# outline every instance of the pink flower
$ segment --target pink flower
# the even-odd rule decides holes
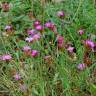
[[[63,48],[64,47],[63,44],[64,40],[63,36],[58,36],[57,39],[58,44],[58,48]]]
[[[25,51],[30,51],[31,50],[30,46],[25,46],[21,49],[23,49],[23,51],[27,52]]]
[[[51,28],[52,23],[51,22],[47,22],[46,24],[45,22],[45,27],[50,28]]]
[[[57,39],[58,43],[63,43],[64,39],[63,36],[58,36]]]
[[[33,42],[34,39],[32,37],[28,37],[24,39],[26,40],[25,41],[30,43]]]
[[[32,29],[34,30],[29,30],[26,32],[30,35],[34,35],[36,32],[36,30]]]
[[[36,20],[33,25],[35,27],[41,24],[42,23],[38,20]]]
[[[79,30],[78,33],[79,31],[79,35],[83,35],[84,34],[84,30]]]
[[[31,52],[32,57],[34,57],[38,56],[38,53],[40,53],[36,50],[32,50],[32,54]]]
[[[76,67],[80,70],[84,70],[86,67],[86,65],[84,64],[80,64]]]
[[[34,35],[33,38],[35,40],[39,40],[41,36],[40,33],[38,33]]]
[[[46,27],[53,31],[56,29],[56,25],[55,24],[51,22],[47,22],[46,24],[45,22],[45,27]]]
[[[42,31],[43,30],[43,26],[39,25],[38,24],[35,28],[37,29],[35,30]]]
[[[20,81],[21,77],[17,72],[13,77],[14,77],[14,79],[18,81],[19,79]]]
[[[6,27],[5,25],[5,30],[9,30],[13,27],[9,25],[8,25]]]
[[[67,49],[68,52],[72,53],[74,51],[74,47],[69,46]]]
[[[57,14],[58,18],[59,16],[60,18],[65,16],[65,15],[64,11],[58,11]]]
[[[1,60],[6,61],[8,61],[12,59],[11,55],[3,55],[2,57],[1,55]]]
[[[87,40],[86,39],[85,44],[92,48],[94,48],[95,45],[94,42],[91,41],[91,40]]]

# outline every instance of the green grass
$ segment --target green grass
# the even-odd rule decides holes
[[[0,11],[0,55],[4,54],[9,53],[11,54],[13,58],[11,62],[7,63],[2,61],[0,61],[0,96],[96,96],[96,56],[94,59],[94,56],[90,57],[94,60],[94,63],[89,67],[82,71],[78,71],[77,66],[78,64],[83,62],[83,57],[85,50],[83,45],[81,45],[80,39],[81,37],[79,36],[77,31],[80,29],[84,29],[85,31],[85,35],[84,39],[88,38],[86,37],[88,33],[96,35],[96,5],[94,0],[63,0],[66,2],[62,3],[58,3],[50,2],[44,4],[46,5],[42,6],[41,6],[39,0],[35,0],[4,0],[10,2],[11,6],[10,10],[11,11],[7,12]],[[55,23],[58,29],[58,34],[63,35],[64,37],[65,42],[71,41],[74,45],[76,47],[77,53],[76,51],[77,60],[75,61],[69,60],[69,56],[66,50],[61,51],[57,49],[53,44],[52,49],[49,44],[49,38],[48,36],[48,40],[42,37],[43,38],[39,41],[32,44],[28,44],[24,41],[16,42],[16,38],[17,34],[23,34],[25,38],[27,36],[24,29],[28,28],[32,28],[33,20],[29,20],[28,15],[27,15],[29,11],[32,11],[35,18],[41,20],[42,22],[43,23],[49,20],[50,20]],[[38,57],[36,58],[28,57],[23,53],[21,49],[24,45],[30,45],[32,49],[36,49],[40,52]],[[12,73],[11,71],[15,69],[21,76],[23,81],[27,88],[28,92],[24,92],[20,91],[19,86],[19,81],[15,81],[13,78]],[[15,35],[6,37],[7,36],[1,36],[4,31],[4,27],[9,24],[13,24],[11,25],[13,26],[15,31]],[[65,12],[65,17],[63,21],[64,23],[62,27],[62,22],[60,18],[58,18],[56,14],[59,10],[64,10]],[[45,62],[43,58],[46,54],[50,54],[53,59],[53,60],[50,64]],[[53,40],[55,38],[54,34],[49,30],[47,30],[43,33],[49,36],[48,34],[51,34]],[[45,41],[48,45],[48,49],[45,50],[43,44]],[[25,67],[24,69],[20,67],[20,63],[24,63]],[[15,47],[19,48],[19,50],[15,50]],[[3,2],[3,0],[0,1],[1,2]]]

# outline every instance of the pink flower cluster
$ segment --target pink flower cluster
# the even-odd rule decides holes
[[[53,31],[56,29],[56,25],[54,23],[50,22],[46,22],[45,25],[46,28],[48,28]]]
[[[33,25],[36,30],[39,31],[43,31],[44,28],[43,27],[41,24],[42,23],[38,20],[36,20]]]
[[[44,27],[42,26],[40,21],[38,20],[36,20],[33,25],[36,30],[39,31],[43,31],[45,26],[45,28],[48,28],[53,31],[56,30],[56,25],[54,23],[50,22],[46,22],[44,25]]]
[[[31,56],[34,57],[38,56],[38,52],[39,53],[37,50],[33,50],[29,47],[31,46],[24,46],[22,49],[23,51],[29,53],[30,51]]]
[[[41,36],[41,34],[39,33],[34,34],[33,36],[25,38],[25,41],[31,43],[35,40],[39,40]]]

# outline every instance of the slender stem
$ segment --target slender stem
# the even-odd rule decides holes
[[[93,0],[93,6],[95,6],[96,2],[96,0]]]
[[[79,3],[78,7],[73,17],[72,21],[75,19],[79,12],[81,6],[83,2],[83,0],[80,0]]]

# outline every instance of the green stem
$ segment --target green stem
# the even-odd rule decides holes
[[[78,14],[80,10],[80,8],[83,2],[83,0],[80,0],[79,3],[78,7],[73,17],[72,21],[75,19]]]

